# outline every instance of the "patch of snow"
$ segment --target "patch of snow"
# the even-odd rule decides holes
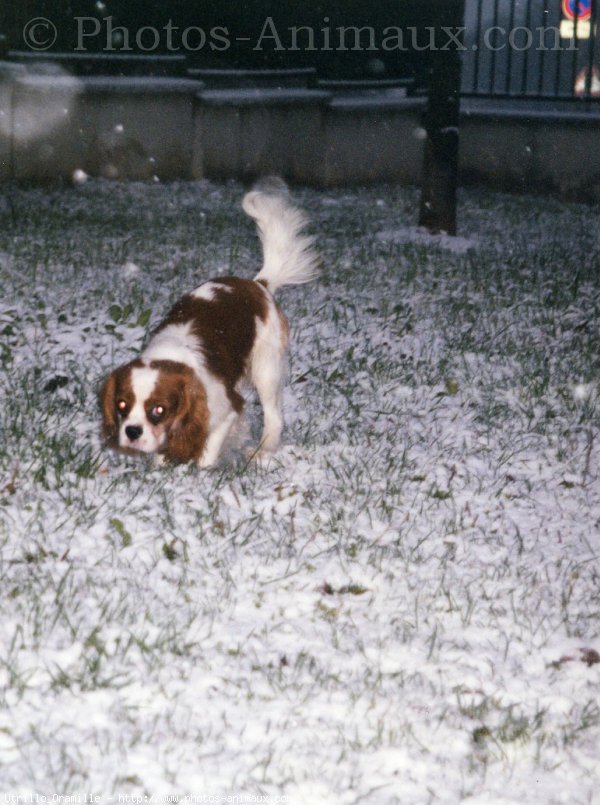
[[[458,254],[462,254],[472,250],[476,250],[480,245],[475,239],[458,236],[451,236],[444,234],[433,234],[423,227],[404,227],[396,229],[379,231],[376,235],[377,240],[398,244],[413,243],[418,245],[438,247]]]
[[[462,230],[479,257],[472,262],[425,233],[402,230],[400,242],[426,245],[423,255],[382,248],[381,233],[398,234],[397,217],[414,210],[417,195],[412,189],[380,188],[338,192],[297,191],[312,213],[327,270],[320,283],[283,293],[279,301],[291,324],[290,379],[284,391],[285,445],[270,461],[250,462],[242,451],[213,471],[163,467],[108,453],[100,441],[97,388],[107,371],[140,352],[148,311],[159,318],[180,294],[221,273],[254,276],[260,247],[238,208],[243,189],[233,184],[115,184],[90,179],[76,189],[15,189],[0,213],[0,382],[5,403],[0,420],[0,558],[4,594],[0,602],[0,758],[3,790],[22,793],[89,791],[111,796],[253,795],[302,802],[542,802],[591,803],[596,795],[599,767],[598,523],[600,519],[597,389],[598,241],[586,207],[472,191],[460,193]],[[250,395],[246,404],[255,445],[262,421]]]

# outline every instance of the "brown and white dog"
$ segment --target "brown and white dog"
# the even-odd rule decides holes
[[[202,468],[213,466],[218,459],[227,436],[242,413],[244,402],[239,389],[248,381],[256,390],[263,408],[264,424],[259,450],[270,454],[277,449],[282,429],[281,397],[288,337],[288,322],[272,296],[281,286],[304,283],[316,276],[318,261],[312,238],[302,234],[306,221],[304,214],[293,206],[286,193],[255,190],[246,194],[242,202],[243,209],[256,223],[263,249],[263,266],[253,280],[230,277],[220,277],[207,282],[180,299],[153,333],[149,342],[138,358],[112,372],[105,382],[101,392],[104,439],[111,448],[130,454],[154,454],[157,459],[177,463],[194,461]]]

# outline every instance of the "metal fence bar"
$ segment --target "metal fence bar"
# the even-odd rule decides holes
[[[524,54],[522,61],[520,87],[520,93],[524,95],[527,89],[527,80],[529,61],[528,54]],[[526,11],[525,24],[528,29],[531,29],[532,9],[532,4],[528,2]]]
[[[597,45],[597,38],[590,36],[588,41],[587,56],[588,62],[585,79],[585,95],[591,97],[593,88],[595,53]],[[592,0],[591,2],[590,25],[593,30],[597,25],[597,0]]]
[[[553,93],[557,98],[560,93],[560,78],[561,72],[560,68],[561,66],[561,62],[560,58],[555,58],[554,80]],[[557,16],[560,22],[560,10]]]
[[[538,81],[537,83],[538,95],[543,95],[544,85],[544,79],[546,67],[546,53],[545,49],[541,49],[538,68]],[[542,9],[542,19],[547,18],[549,11],[548,4],[548,0],[545,0]],[[529,10],[531,10],[532,5],[531,0],[528,4]],[[555,94],[558,88],[558,87],[555,83]],[[558,58],[555,62],[559,63]]]
[[[492,95],[495,85],[495,76],[497,59],[498,47],[496,39],[498,38],[495,35],[494,39],[494,43],[492,46],[489,77],[489,83],[488,92]],[[493,21],[492,30],[494,30],[494,34],[498,34],[498,18],[499,0],[493,0]]]
[[[578,53],[575,48],[571,53],[570,65],[571,73],[571,86],[575,87],[577,76],[577,57]],[[573,37],[575,41],[578,41],[579,25],[579,2],[575,2],[574,7],[575,13],[573,23]]]
[[[510,94],[512,80],[513,50],[509,48],[507,52],[507,58],[505,82],[505,93]],[[514,29],[515,8],[516,3],[511,3],[510,10],[508,27],[509,31]]]
[[[477,2],[477,7],[475,27],[475,35],[473,48],[471,52],[474,56],[473,87],[472,86],[473,92],[476,92],[478,86],[480,74],[480,59],[481,41],[482,19],[482,1]]]

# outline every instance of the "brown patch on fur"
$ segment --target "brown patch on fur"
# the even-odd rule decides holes
[[[160,371],[158,382],[152,394],[144,404],[147,412],[157,405],[163,405],[166,410],[164,425],[167,437],[166,446],[159,451],[171,463],[181,463],[198,460],[204,451],[208,432],[209,415],[205,390],[192,369],[188,366],[172,361],[159,360],[150,362],[150,367]]]
[[[266,321],[268,310],[267,293],[259,282],[232,277],[221,277],[209,282],[213,285],[224,285],[223,289],[213,288],[213,299],[204,299],[187,294],[174,305],[165,319],[155,331],[153,336],[170,325],[183,325],[192,322],[191,332],[198,340],[209,371],[223,382],[232,407],[239,413],[243,407],[243,399],[236,389],[237,384],[246,372],[250,353],[253,347],[256,333],[256,319]]]

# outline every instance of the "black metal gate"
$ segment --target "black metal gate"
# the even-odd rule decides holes
[[[465,19],[465,43],[462,88],[464,95],[491,97],[551,99],[577,99],[588,102],[598,102],[600,98],[600,55],[598,41],[598,24],[600,20],[600,0],[466,0]]]

